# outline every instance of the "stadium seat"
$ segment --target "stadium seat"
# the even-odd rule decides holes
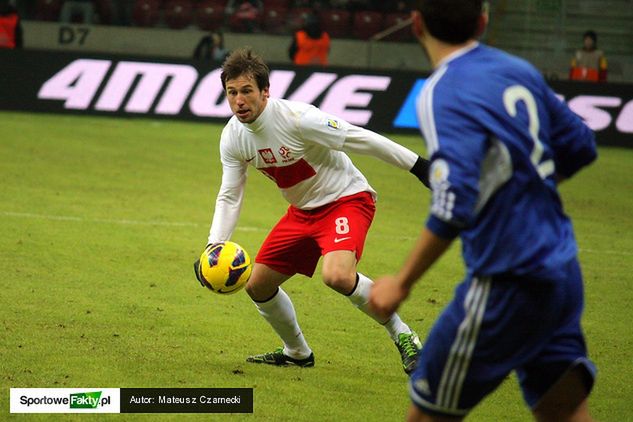
[[[384,18],[383,29],[388,29],[409,19],[411,14],[405,13],[387,13]],[[385,38],[385,40],[392,41],[408,41],[413,40],[413,36],[412,32],[411,25],[407,25],[407,26],[391,34]]]
[[[135,25],[143,27],[150,27],[155,26],[159,19],[160,0],[136,0],[133,9],[132,18]]]
[[[235,10],[229,18],[228,24],[231,31],[236,32],[243,32],[247,33],[258,32],[261,27],[263,15],[262,14],[263,10],[250,2],[241,2],[236,5]]]
[[[286,18],[288,14],[288,9],[281,7],[274,7],[265,7],[262,22],[263,29],[268,33],[275,34],[280,34],[285,32],[286,24]]]
[[[291,1],[287,0],[264,0],[263,3],[264,9],[269,8],[286,9],[286,10],[290,8],[291,6]]]
[[[291,8],[287,16],[287,22],[288,26],[291,31],[295,31],[303,27],[305,24],[307,17],[312,13],[312,9],[308,8]]]
[[[366,40],[367,39],[379,32],[383,29],[383,16],[381,13],[372,11],[359,11],[354,14],[353,23],[353,29],[352,31],[355,38]]]
[[[165,22],[170,29],[184,29],[192,23],[193,11],[191,0],[168,0],[164,8],[164,16]]]
[[[58,21],[61,8],[62,4],[62,0],[38,0],[36,5],[35,18],[36,20],[51,21]]]
[[[111,0],[96,0],[94,1],[96,13],[98,17],[98,23],[104,25],[108,25],[112,23],[113,19],[114,10],[114,6]]]
[[[224,21],[224,8],[227,2],[220,0],[203,0],[197,4],[195,8],[195,22],[198,27],[203,30],[216,30],[222,26]]]
[[[340,38],[349,37],[351,30],[350,20],[351,16],[350,12],[343,10],[332,9],[330,10],[324,10],[320,12],[320,17],[323,29],[333,38]]]

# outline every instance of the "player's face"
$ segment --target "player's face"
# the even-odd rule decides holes
[[[241,123],[253,123],[265,108],[269,94],[268,87],[260,91],[255,80],[251,75],[241,75],[236,78],[227,80],[225,85],[227,98],[232,112],[238,119]]]

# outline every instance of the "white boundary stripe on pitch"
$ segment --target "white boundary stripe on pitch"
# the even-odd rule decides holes
[[[187,222],[151,221],[132,220],[122,219],[106,219],[88,218],[73,216],[52,215],[44,214],[28,213],[4,211],[0,211],[0,216],[37,219],[56,221],[88,222],[99,223],[127,225],[152,226],[161,226],[180,227],[184,226],[197,227],[202,225],[197,223]],[[624,251],[600,250],[580,248],[579,251],[582,253],[603,254],[625,256],[633,256],[633,251]],[[236,230],[239,231],[254,232],[259,231],[268,231],[269,228],[246,226],[241,226],[237,225]],[[408,241],[417,239],[417,237],[405,236],[392,236],[378,235],[374,234],[372,237],[388,238],[396,240],[404,240]]]
[[[200,224],[188,222],[151,221],[147,221],[120,219],[108,219],[88,218],[72,216],[48,215],[44,214],[26,213],[0,211],[0,215],[11,217],[38,219],[56,221],[88,222],[95,223],[117,224],[124,225],[160,226],[190,226],[194,227],[201,226]],[[237,230],[248,231],[264,231],[267,229],[254,227],[238,227]]]

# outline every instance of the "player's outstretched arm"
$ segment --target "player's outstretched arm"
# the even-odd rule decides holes
[[[397,275],[378,278],[375,282],[369,296],[369,306],[380,317],[387,318],[395,312],[403,301],[407,298],[412,287],[417,281],[444,253],[452,243],[452,239],[441,238],[425,227],[406,261]]]
[[[343,151],[373,156],[387,163],[408,171],[415,175],[427,188],[430,188],[429,177],[429,161],[419,156],[414,152],[403,146],[383,136],[369,130],[356,126],[351,125],[348,131],[343,147]]]

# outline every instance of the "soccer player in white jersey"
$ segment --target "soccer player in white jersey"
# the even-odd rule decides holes
[[[373,281],[357,271],[357,264],[362,254],[365,238],[374,215],[376,193],[345,153],[350,152],[371,155],[415,175],[428,186],[428,162],[413,152],[382,136],[325,113],[312,105],[269,97],[269,70],[263,59],[248,49],[240,49],[233,52],[223,64],[221,78],[233,116],[223,130],[220,142],[220,151],[223,173],[208,240],[209,244],[229,240],[236,225],[241,207],[248,165],[253,166],[274,181],[290,205],[287,212],[270,232],[257,254],[252,274],[245,288],[260,313],[282,339],[283,346],[272,352],[248,356],[247,362],[308,367],[314,366],[314,355],[299,326],[292,302],[280,285],[297,273],[311,277],[319,259],[323,256],[322,276],[326,285],[347,297],[353,305],[385,327],[400,352],[403,368],[408,375],[414,368],[417,353],[421,346],[418,336],[396,313],[379,318],[367,308],[368,294]],[[205,285],[195,263],[194,268],[199,281]]]

